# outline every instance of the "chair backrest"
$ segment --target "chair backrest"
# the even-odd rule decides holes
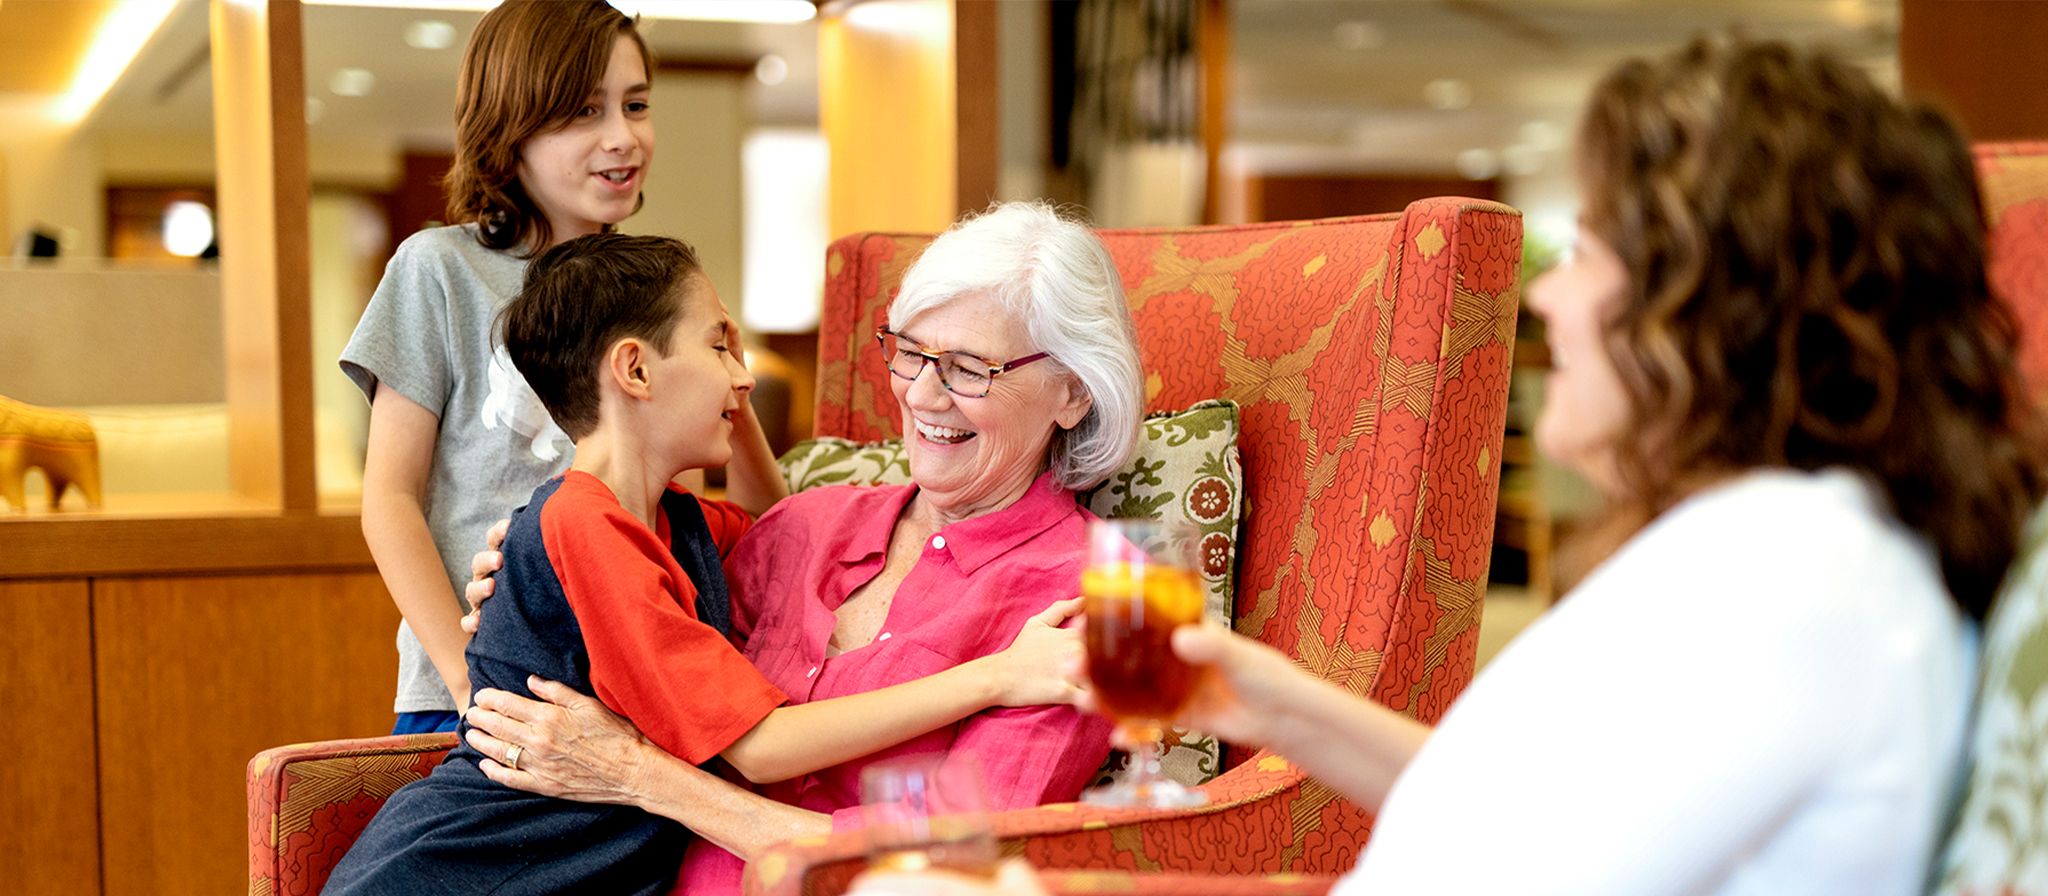
[[[2048,406],[2048,142],[1982,144],[1975,148],[1981,191],[1991,227],[1989,238],[1989,274],[1994,290],[2006,301],[2019,325],[2021,340],[2021,367],[2037,400]]]
[[[1521,219],[1514,209],[1484,201],[1440,197],[1416,202],[1399,214],[1240,226],[1099,231],[1120,272],[1139,331],[1150,410],[1175,409],[1209,398],[1231,398],[1242,407],[1241,453],[1247,508],[1239,550],[1235,627],[1296,657],[1314,672],[1425,721],[1434,721],[1470,679],[1490,551],[1519,287]],[[898,436],[899,418],[872,337],[904,274],[930,236],[860,233],[838,240],[828,252],[816,433],[867,441]]]

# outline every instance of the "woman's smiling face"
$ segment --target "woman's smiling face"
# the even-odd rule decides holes
[[[912,478],[920,490],[919,498],[949,522],[1003,509],[1025,493],[1046,467],[1055,428],[1072,428],[1085,416],[1090,403],[1075,379],[1050,359],[1007,371],[994,379],[986,396],[972,399],[945,390],[934,367],[927,363],[913,382],[891,375],[891,388],[900,407]],[[930,352],[958,351],[1001,363],[1037,352],[1020,321],[988,295],[968,294],[939,305],[907,321],[898,336]]]
[[[1629,412],[1629,399],[1606,348],[1607,325],[1619,309],[1628,284],[1627,267],[1606,241],[1582,227],[1569,257],[1530,283],[1527,293],[1529,308],[1545,322],[1551,360],[1542,408],[1535,431],[1537,445],[1546,455],[1577,470],[1603,489],[1612,486],[1613,447],[1622,434]]]

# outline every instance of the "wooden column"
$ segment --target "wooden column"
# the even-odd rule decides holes
[[[962,211],[984,207],[995,192],[998,147],[995,10],[990,4],[949,0],[871,0],[828,10],[820,26],[820,120],[830,149],[829,224],[831,235],[880,230],[931,232],[946,228]]]
[[[1229,78],[1231,71],[1231,26],[1227,0],[1201,0],[1198,36],[1202,83],[1200,115],[1200,133],[1205,163],[1205,181],[1201,223],[1216,224],[1221,222],[1220,198],[1222,186],[1221,152],[1228,135]]]
[[[216,143],[231,480],[237,495],[295,512],[317,511],[314,461],[308,204],[310,196],[304,117],[303,51],[299,4],[293,0],[211,0],[211,53]]]
[[[1973,141],[2039,140],[2048,138],[2048,67],[2042,64],[2042,49],[2048,46],[2048,0],[1903,0],[1901,8],[1900,59],[1902,84],[1908,95],[1931,99],[1955,115]]]

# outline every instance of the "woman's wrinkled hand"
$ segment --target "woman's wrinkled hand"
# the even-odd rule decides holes
[[[529,687],[547,703],[531,700],[497,689],[480,690],[465,718],[472,728],[464,735],[469,745],[485,755],[479,766],[491,780],[524,791],[585,802],[635,804],[647,750],[655,749],[631,723],[596,700],[566,685],[530,676]],[[508,767],[507,752],[515,745],[521,750],[514,768]]]
[[[509,528],[509,519],[501,519],[490,527],[486,535],[486,549],[474,555],[471,564],[472,578],[465,588],[464,595],[471,608],[459,623],[465,632],[474,635],[478,629],[483,602],[495,593],[495,574],[503,567],[503,558],[500,550]]]
[[[1010,859],[1000,865],[993,880],[980,879],[942,870],[915,872],[870,871],[861,875],[854,880],[849,891],[850,896],[1046,896],[1047,892],[1034,870],[1023,859]]]
[[[1071,672],[1082,652],[1080,621],[1081,597],[1056,602],[1027,620],[1009,647],[988,657],[997,685],[998,705],[1013,707],[1076,703],[1084,689]]]

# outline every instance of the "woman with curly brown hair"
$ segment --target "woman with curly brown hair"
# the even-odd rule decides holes
[[[1433,730],[1298,670],[1281,654],[1216,626],[1177,630],[1175,651],[1212,672],[1182,723],[1282,753],[1343,795],[1379,813],[1373,838],[1336,893],[1625,894],[1688,893],[1917,894],[1956,778],[1974,675],[1974,633],[2043,487],[2029,409],[2016,385],[2012,331],[1985,284],[1982,216],[1964,138],[1936,113],[1886,96],[1852,65],[1782,45],[1700,42],[1663,61],[1626,63],[1597,86],[1579,138],[1584,210],[1573,256],[1530,286],[1530,305],[1546,321],[1554,362],[1536,438],[1544,451],[1583,472],[1608,496],[1612,510],[1588,543],[1601,562],[1479,676]],[[930,891],[934,880],[875,879],[870,892]],[[1031,889],[1013,870],[1002,886]]]

